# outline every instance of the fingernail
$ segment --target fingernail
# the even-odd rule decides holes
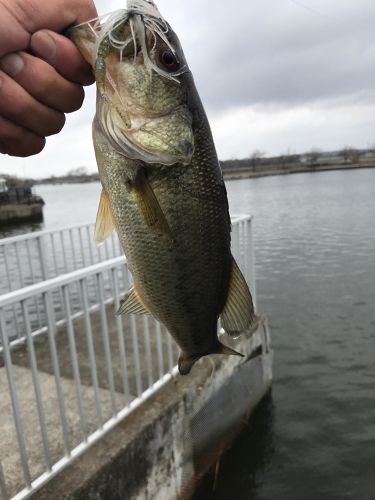
[[[39,31],[32,36],[31,41],[31,47],[34,53],[35,53],[44,59],[48,61],[54,59],[57,51],[57,46],[55,40],[45,31]]]
[[[17,54],[11,54],[4,56],[0,61],[0,68],[6,73],[10,76],[13,77],[17,76],[23,69],[24,67],[24,62],[22,58]]]

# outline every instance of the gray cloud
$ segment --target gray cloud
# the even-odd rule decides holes
[[[170,10],[181,9],[190,19],[190,23],[179,25],[181,21],[177,18],[182,42],[204,102],[212,109],[235,106],[273,103],[287,105],[296,105],[322,99],[371,91],[375,86],[375,37],[373,27],[375,16],[375,3],[371,0],[348,2],[333,0],[329,2],[305,0],[306,6],[313,6],[323,15],[318,15],[288,0],[264,0],[254,1],[238,0],[231,5],[208,0],[204,2],[191,0],[185,3],[176,2]],[[165,10],[171,2],[164,0]]]

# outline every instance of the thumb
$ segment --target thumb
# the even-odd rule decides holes
[[[10,3],[5,0],[0,0],[1,27],[0,34],[0,57],[8,53],[27,49],[30,41],[30,36],[37,31],[41,29],[49,29],[57,32],[61,32],[69,26],[90,20],[97,16],[96,8],[92,0],[12,0]]]

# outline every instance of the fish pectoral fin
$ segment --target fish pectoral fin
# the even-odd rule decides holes
[[[116,315],[129,314],[134,314],[138,315],[147,314],[151,314],[146,307],[142,302],[135,288],[136,287],[132,287],[126,295],[124,299],[120,303],[120,307],[116,314]]]
[[[153,190],[148,181],[147,177],[143,173],[138,175],[136,180],[134,181],[133,185],[137,198],[138,202],[147,225],[154,231],[165,236],[170,240],[173,240],[172,232]]]
[[[258,318],[255,313],[251,294],[247,284],[238,266],[233,257],[232,258],[232,267],[229,288],[226,303],[221,314],[221,318],[222,326],[227,334],[234,337],[238,336],[247,330],[254,329],[258,322]]]
[[[95,229],[95,241],[97,245],[98,245],[104,242],[106,238],[110,236],[114,229],[114,223],[111,209],[109,199],[107,192],[103,188],[101,195],[97,215]]]

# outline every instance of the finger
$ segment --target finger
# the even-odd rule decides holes
[[[69,80],[84,85],[88,85],[94,83],[94,77],[90,65],[86,62],[77,48],[69,39],[61,35],[48,30],[42,30],[33,34],[31,38],[31,48],[34,54],[42,58],[55,68],[58,73]]]
[[[43,149],[45,145],[45,138],[37,135],[0,117],[0,153],[15,156],[24,157],[34,155],[40,153]]]
[[[5,72],[27,91],[28,93],[40,102],[53,109],[66,113],[75,111],[81,107],[85,93],[80,85],[73,83],[59,75],[54,68],[44,61],[29,54],[20,52],[22,53],[12,54],[6,56],[0,60],[0,68]]]
[[[40,103],[29,94],[16,82],[0,70],[0,116],[22,127],[27,129],[37,135],[44,137],[58,133],[62,128],[65,122],[65,117],[63,113],[51,109]]]
[[[0,0],[0,16],[2,24],[0,35],[0,57],[8,53],[28,49],[30,42],[30,35],[41,29],[47,28],[57,32],[61,32],[71,26],[76,24],[85,22],[97,17],[97,14],[93,0],[57,0],[51,1],[29,0]]]
[[[11,5],[11,11],[14,12],[15,16],[26,29],[29,33],[33,33],[42,28],[48,28],[54,31],[61,31],[71,25],[85,22],[98,16],[96,10],[93,0],[58,0],[50,1],[30,0],[26,2],[23,0],[12,0]]]

